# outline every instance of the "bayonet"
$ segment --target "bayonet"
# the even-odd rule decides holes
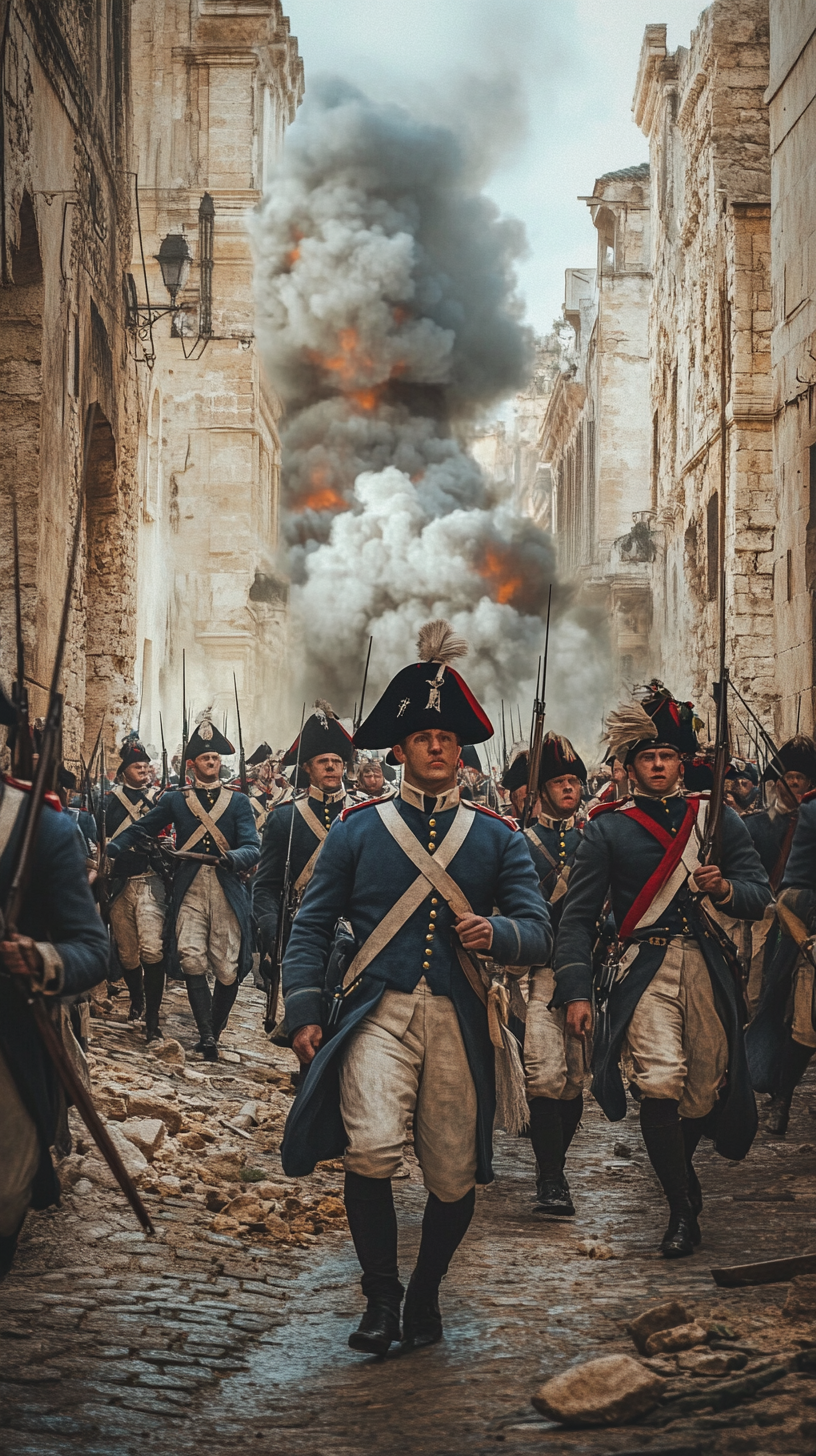
[[[552,585],[549,589],[543,661],[539,657],[531,730],[531,740],[528,761],[528,773],[527,792],[521,820],[521,828],[526,830],[539,794],[539,780],[541,764],[546,703],[546,683],[551,615]]]
[[[282,963],[285,950],[287,923],[290,917],[291,907],[290,903],[291,859],[295,816],[297,812],[294,799],[298,781],[302,740],[306,706],[305,701],[302,710],[301,724],[297,742],[295,769],[293,779],[293,797],[291,803],[291,815],[284,875],[279,908],[272,973],[267,989],[267,1002],[264,1027],[267,1032],[274,1030],[277,1005],[278,991],[280,986]]]
[[[353,720],[353,730],[355,734],[358,730],[363,720],[364,712],[364,706],[369,669],[373,640],[373,634],[369,638],[359,708],[359,712]]]
[[[188,739],[188,723],[186,689],[186,650],[182,649],[182,680],[183,714],[181,757],[179,769],[179,788],[184,789],[186,782],[186,759]]]
[[[239,743],[239,780],[241,792],[245,795],[249,795],[249,787],[247,778],[245,754],[242,733],[242,729],[237,688],[237,682],[235,672],[233,672],[234,689]]]
[[[503,768],[506,773],[508,766],[507,739],[506,732],[505,705],[502,698],[501,705],[502,741],[502,750]]]
[[[160,787],[160,792],[164,792],[168,785],[168,761],[163,726],[162,713],[159,714],[162,752],[162,775]]]

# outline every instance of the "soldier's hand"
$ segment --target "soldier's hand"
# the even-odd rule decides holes
[[[590,1000],[578,1000],[569,1003],[566,1009],[566,1026],[567,1032],[571,1037],[581,1040],[591,1032],[592,1026],[592,1010]]]
[[[44,970],[43,960],[35,942],[30,938],[14,933],[11,938],[0,943],[0,956],[7,971],[14,974],[27,976],[36,981],[42,982]]]
[[[729,881],[725,879],[717,866],[708,864],[695,870],[693,877],[694,882],[701,893],[710,896],[714,901],[727,897],[731,888]]]
[[[309,1024],[299,1029],[293,1039],[292,1048],[301,1064],[305,1066],[311,1063],[320,1047],[322,1042],[323,1036],[322,1028],[316,1024]]]
[[[474,915],[465,915],[455,920],[455,929],[463,946],[470,950],[489,950],[493,940],[493,927],[489,919]]]

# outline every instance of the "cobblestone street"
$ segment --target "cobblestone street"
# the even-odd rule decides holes
[[[741,1374],[775,1365],[816,1343],[813,1324],[781,1314],[790,1285],[721,1292],[711,1281],[709,1267],[804,1251],[814,1246],[816,1153],[806,1087],[785,1142],[760,1137],[748,1163],[732,1167],[704,1149],[698,1157],[706,1199],[703,1247],[693,1259],[668,1264],[654,1253],[664,1213],[641,1148],[635,1114],[613,1128],[591,1103],[569,1161],[578,1214],[574,1223],[542,1223],[530,1216],[531,1156],[529,1142],[499,1137],[496,1184],[479,1194],[475,1222],[443,1290],[446,1342],[407,1359],[367,1360],[350,1352],[345,1340],[361,1309],[355,1257],[335,1203],[343,1175],[332,1167],[299,1184],[284,1179],[277,1159],[290,1061],[260,1035],[261,995],[245,985],[224,1040],[228,1060],[207,1068],[190,1054],[194,1032],[182,988],[170,991],[166,1031],[188,1048],[184,1066],[156,1059],[117,1009],[93,1021],[94,1090],[112,1126],[149,1139],[150,1119],[122,1121],[124,1111],[164,1103],[167,1133],[139,1176],[158,1236],[146,1238],[82,1139],[62,1170],[71,1187],[60,1211],[30,1216],[16,1269],[0,1289],[2,1313],[2,1448],[6,1456],[78,1452],[85,1456],[128,1456],[152,1448],[173,1455],[204,1448],[218,1456],[245,1451],[331,1456],[367,1451],[434,1453],[543,1450],[548,1453],[816,1451],[816,1386],[807,1372],[785,1370],[753,1399],[723,1410],[677,1413],[676,1401],[721,1384],[691,1373],[689,1355],[666,1357],[664,1404],[634,1427],[568,1432],[537,1415],[529,1399],[543,1379],[577,1362],[613,1352],[636,1354],[625,1322],[655,1304],[676,1297],[702,1322],[726,1327],[721,1343],[748,1362]],[[416,1165],[409,1155],[408,1177],[395,1183],[408,1272],[424,1199]]]

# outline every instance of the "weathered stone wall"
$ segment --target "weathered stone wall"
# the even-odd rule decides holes
[[[152,0],[134,0],[133,31],[135,165],[138,171],[143,245],[151,304],[166,307],[168,298],[155,257],[166,234],[184,235],[194,259],[180,297],[186,338],[174,337],[171,317],[162,317],[144,343],[146,355],[156,352],[153,367],[142,366],[143,423],[140,438],[138,664],[144,738],[158,746],[161,710],[168,749],[176,748],[181,737],[182,651],[186,654],[188,700],[194,715],[212,703],[219,725],[227,712],[232,740],[236,734],[232,673],[236,672],[247,752],[264,736],[273,742],[286,709],[287,585],[277,571],[280,461],[279,404],[264,378],[255,342],[251,252],[245,217],[256,205],[303,90],[302,65],[279,0],[238,7],[225,0],[167,0],[159,9]],[[213,201],[212,337],[196,340],[203,317],[199,207],[206,192]],[[132,268],[141,304],[146,302],[139,237],[134,232]]]
[[[653,275],[650,316],[653,499],[660,552],[655,577],[655,616],[651,642],[656,668],[678,694],[694,698],[704,715],[713,708],[709,687],[717,674],[719,552],[719,512],[722,504],[721,423],[725,416],[725,505],[728,662],[739,688],[770,726],[776,692],[773,623],[774,500],[770,358],[770,180],[768,114],[764,94],[768,81],[768,0],[716,0],[702,15],[689,49],[667,54],[664,25],[646,27],[634,104],[635,119],[649,139],[652,177]]]
[[[771,144],[771,242],[773,285],[773,329],[771,339],[774,386],[774,453],[778,518],[773,553],[778,705],[777,731],[786,738],[798,727],[810,732],[816,715],[816,634],[813,627],[816,584],[816,105],[816,6],[812,0],[770,0],[770,80],[768,91]]]
[[[11,500],[15,497],[19,513],[27,673],[39,683],[49,683],[65,586],[68,549],[78,504],[84,418],[89,404],[98,404],[99,422],[86,487],[87,515],[64,666],[66,759],[76,766],[81,745],[97,735],[104,700],[111,736],[131,712],[135,633],[134,461],[136,418],[135,368],[128,352],[123,313],[122,280],[130,243],[128,0],[69,7],[44,0],[11,0],[2,34],[2,137],[4,161],[0,222],[0,508],[5,529],[0,534],[0,672],[7,685],[15,664],[11,551]],[[47,694],[32,685],[32,712],[43,713]]]

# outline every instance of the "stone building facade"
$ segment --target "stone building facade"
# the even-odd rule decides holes
[[[776,642],[777,732],[786,738],[799,726],[810,732],[816,715],[816,631],[814,620],[816,597],[816,104],[816,5],[813,0],[770,0],[770,79],[766,95],[770,119],[772,313],[771,355],[773,368],[774,452],[777,517],[773,556]]]
[[[191,255],[190,271],[177,296],[178,312],[164,314],[141,339],[143,420],[137,466],[139,559],[137,672],[143,737],[158,745],[160,708],[170,749],[181,737],[182,650],[186,655],[188,701],[193,715],[212,703],[219,723],[228,715],[230,736],[235,736],[233,671],[237,680],[246,743],[277,733],[275,709],[285,687],[287,587],[275,572],[280,484],[279,402],[264,378],[254,336],[252,261],[246,218],[258,201],[303,92],[303,67],[278,0],[133,0],[134,168],[138,175],[141,233],[134,228],[132,269],[139,305],[169,306],[158,258],[164,238]]]
[[[688,48],[667,53],[665,25],[648,26],[644,37],[633,107],[636,121],[650,142],[653,280],[649,314],[651,441],[651,504],[658,555],[654,571],[653,667],[680,695],[692,697],[705,715],[713,709],[710,687],[717,672],[721,516],[724,512],[727,658],[738,687],[770,727],[777,690],[774,630],[775,503],[772,450],[770,179],[768,111],[764,96],[768,81],[768,0],[715,0],[701,16]]]
[[[577,581],[583,600],[601,607],[609,622],[616,671],[631,681],[650,671],[651,581],[654,544],[651,533],[653,513],[650,486],[650,420],[648,406],[648,304],[650,281],[649,166],[642,164],[599,177],[587,202],[597,234],[597,269],[567,269],[563,316],[572,334],[565,348],[562,366],[541,425],[539,444],[542,461],[551,469],[553,485],[552,519],[562,573]]]
[[[65,699],[64,742],[66,760],[77,765],[80,749],[94,739],[106,709],[109,721],[124,721],[132,711],[136,597],[135,474],[138,380],[124,322],[123,282],[131,247],[129,0],[89,0],[83,7],[59,5],[55,0],[4,0],[0,8],[0,178],[0,519],[0,676],[8,686],[15,659],[11,503],[15,497],[19,520],[24,634],[33,715],[43,713],[48,694],[36,685],[50,682],[65,586],[68,546],[79,507],[85,517],[63,675]],[[80,495],[83,422],[90,404],[98,406],[83,501]]]

